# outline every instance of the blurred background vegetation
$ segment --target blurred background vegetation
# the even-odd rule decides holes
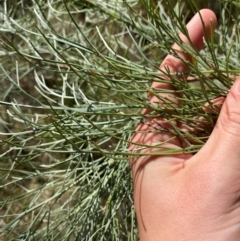
[[[212,98],[226,95],[234,77],[239,74],[239,6],[235,1],[153,0],[84,0],[80,1],[68,0],[2,0],[0,6],[0,80],[1,84],[0,103],[0,240],[138,240],[138,235],[132,196],[132,183],[127,150],[128,142],[138,122],[142,120],[141,109],[147,106],[146,95],[152,81],[159,78],[158,67],[166,54],[170,52],[172,43],[177,42],[181,45],[178,35],[180,31],[185,31],[184,26],[200,8],[210,8],[216,13],[219,22],[218,29],[200,53],[182,44],[183,49],[193,55],[195,61],[191,66],[190,76],[198,83],[179,83],[172,75],[173,84],[184,93],[183,106],[175,110],[175,117],[191,126],[196,114],[202,114],[210,124],[208,129],[201,130],[201,138],[189,132],[188,137],[195,138],[197,144],[182,151],[187,152],[197,152],[208,138],[217,116],[202,113],[202,106]],[[165,110],[156,109],[156,112],[168,118],[174,117]]]

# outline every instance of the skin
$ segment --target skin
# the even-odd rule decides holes
[[[138,157],[131,160],[134,186],[134,199],[138,222],[140,241],[213,241],[240,240],[240,78],[236,78],[235,82],[229,92],[226,99],[219,99],[223,103],[219,117],[210,138],[200,151],[194,155],[190,154],[180,154],[159,156],[155,155],[147,155]],[[171,128],[171,124],[162,117],[152,119],[147,119],[142,123],[138,124],[136,131],[131,140],[130,151],[144,153],[160,152],[166,147],[180,148],[186,145],[185,141],[178,138],[169,133],[156,133],[154,127],[163,127]],[[208,9],[203,9],[192,18],[187,27],[191,41],[197,50],[203,48],[203,39],[204,33],[199,14],[201,14],[205,27],[206,38],[210,36],[211,29],[215,28],[217,24],[216,15]],[[160,70],[169,70],[173,72],[184,72],[189,70],[187,65],[178,58],[168,55],[160,66]],[[174,89],[170,84],[154,82],[151,88],[158,89]],[[173,47],[181,58],[187,61],[191,61],[191,56],[182,53],[180,47],[175,44]],[[137,150],[138,144],[151,146],[162,142],[167,142],[159,147],[150,147],[143,150]],[[149,95],[149,100],[155,104],[162,104],[156,96]],[[176,95],[164,94],[178,105],[180,104]],[[181,38],[185,43],[190,44],[184,35],[180,34]],[[151,111],[146,109],[141,112],[145,114]],[[174,123],[184,130],[184,126]]]

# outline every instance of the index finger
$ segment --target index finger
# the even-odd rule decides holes
[[[193,47],[198,51],[202,49],[204,45],[204,38],[210,38],[212,31],[216,28],[217,22],[216,15],[211,10],[207,9],[203,9],[196,13],[195,15],[190,21],[187,25],[186,28],[188,32],[188,37],[181,33],[179,35],[180,38],[184,43]],[[184,61],[192,63],[192,56],[189,54],[184,52],[180,46],[175,44],[171,47],[178,56],[177,58],[172,55],[168,54],[162,63],[159,68],[161,72],[166,72],[183,73],[189,71],[189,67],[184,63]],[[173,89],[171,85],[172,84],[168,84],[159,82],[153,82],[152,88],[157,89]],[[149,100],[154,104],[154,96]],[[166,81],[169,77],[165,77]]]

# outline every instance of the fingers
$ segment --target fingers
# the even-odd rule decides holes
[[[199,50],[204,46],[204,37],[208,38],[211,34],[211,32],[215,29],[217,22],[215,14],[211,10],[203,9],[193,17],[191,21],[187,25],[188,36],[185,36],[182,34],[179,35],[183,42]],[[174,43],[173,48],[176,52],[180,58],[177,58],[171,55],[168,55],[160,66],[160,71],[164,71],[168,70],[172,72],[177,72],[182,73],[187,71],[189,67],[181,60],[183,60],[191,62],[192,60],[191,56],[183,51],[180,46]],[[138,126],[136,131],[139,132],[132,137],[132,142],[138,143],[140,131],[142,135],[147,133],[151,126],[156,129],[162,129],[166,128],[166,125],[170,125],[162,118],[160,118],[152,124],[152,120],[146,120],[148,123],[143,123]],[[162,106],[168,102],[170,106],[178,102],[177,96],[173,93],[162,93],[158,95],[149,94],[149,99],[151,103],[160,105]],[[152,87],[156,90],[160,90],[165,89],[169,90],[174,89],[170,83],[153,82]],[[149,141],[146,143],[146,141],[150,139],[148,138],[141,141],[141,145],[147,145]],[[145,115],[150,112],[150,110],[144,109],[141,114]],[[168,140],[162,140],[162,137],[158,136],[163,142]],[[175,143],[175,139],[171,141]],[[168,76],[165,76],[166,81]],[[173,126],[176,123],[172,122]],[[147,124],[151,122],[151,125]],[[160,132],[158,135],[162,135]],[[179,144],[176,146],[180,146]],[[149,128],[146,130],[144,129]]]
[[[205,104],[203,108],[204,112],[209,113],[215,113],[219,114],[223,104],[225,100],[225,97],[218,97],[218,98],[211,100],[211,104],[207,103]]]
[[[137,144],[141,144],[143,150],[144,145],[151,146],[153,139],[156,144],[160,142],[165,143],[164,146],[173,145],[177,147],[181,147],[181,144],[177,137],[172,133],[164,131],[165,129],[169,130],[174,128],[170,125],[176,125],[175,121],[167,122],[162,116],[157,119],[152,120],[149,118],[145,119],[145,123],[140,123],[137,128],[135,133],[131,139],[132,145],[130,145],[130,149],[136,149]],[[211,10],[203,9],[193,17],[191,21],[187,25],[188,36],[185,36],[182,34],[179,35],[183,42],[199,50],[204,46],[204,37],[208,38],[213,30],[215,29],[217,22],[215,14]],[[178,58],[171,55],[168,55],[160,66],[160,71],[163,72],[167,70],[173,72],[177,72],[182,73],[188,70],[189,67],[183,61],[187,61],[191,62],[192,60],[191,56],[183,51],[180,46],[174,43],[173,48],[176,52],[178,54]],[[173,102],[173,104],[178,102],[177,97],[173,94],[162,93],[159,95],[149,95],[151,103],[155,103],[161,106],[169,100],[169,107]],[[156,90],[160,90],[165,89],[169,90],[174,89],[170,83],[153,82],[152,87]],[[144,109],[142,114],[147,114],[150,110]],[[169,79],[165,75],[166,80]],[[164,100],[159,100],[164,97]],[[145,148],[148,150],[148,147]]]
[[[204,45],[204,38],[209,38],[212,32],[216,28],[217,20],[215,14],[211,10],[207,9],[203,9],[194,16],[186,26],[188,33],[188,37],[181,33],[179,36],[184,43],[189,45],[193,47],[198,51],[202,49]],[[169,72],[183,73],[189,71],[189,67],[184,62],[184,61],[188,62],[192,62],[192,58],[190,54],[185,53],[179,45],[175,44],[171,47],[178,56],[178,58],[174,57],[175,56],[169,54],[164,60],[160,66],[160,71],[164,73],[165,71]],[[169,84],[158,82],[153,82],[152,88],[157,89],[167,89],[172,90],[173,88],[169,82]],[[176,97],[173,95],[165,94],[161,94],[161,97],[165,97],[168,98],[174,102],[177,102]],[[149,100],[153,103],[159,103],[159,98],[153,95],[149,95]],[[164,78],[168,79],[167,77]]]
[[[197,132],[198,132],[199,129],[205,129],[211,130],[215,126],[217,118],[218,117],[224,102],[226,98],[224,97],[219,97],[210,101],[212,102],[210,103],[206,103],[203,107],[203,112],[207,115],[196,116],[194,123],[194,127],[192,131]],[[210,119],[206,116],[209,115],[212,117]]]
[[[217,20],[215,14],[211,10],[207,9],[203,9],[196,14],[195,15],[186,26],[188,33],[188,37],[181,33],[179,34],[180,38],[184,43],[189,45],[195,48],[199,51],[203,48],[204,44],[204,38],[209,38],[211,34],[215,29],[217,24]],[[170,55],[167,56],[160,66],[160,70],[168,69],[172,72],[182,73],[189,70],[188,64],[187,66],[182,60],[192,62],[192,57],[181,49],[182,48],[175,43],[171,48],[178,54],[179,58],[175,58],[174,56]],[[154,85],[157,83],[153,83],[153,87]]]

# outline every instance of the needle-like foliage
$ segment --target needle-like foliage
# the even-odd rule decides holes
[[[137,124],[145,118],[141,113],[142,108],[153,108],[151,115],[162,116],[169,120],[176,120],[189,126],[196,128],[196,116],[202,117],[205,121],[203,126],[199,125],[196,132],[182,132],[175,127],[174,132],[193,144],[181,150],[167,149],[158,155],[177,152],[196,153],[207,140],[215,123],[218,113],[204,111],[202,107],[216,97],[225,96],[235,77],[240,74],[239,57],[240,53],[239,34],[240,25],[235,2],[216,1],[216,9],[219,20],[218,29],[205,44],[205,48],[199,54],[193,47],[183,44],[177,33],[182,32],[188,37],[185,24],[200,7],[207,7],[210,1],[203,6],[193,0],[183,1],[158,0],[86,0],[82,1],[66,0],[4,0],[0,8],[0,79],[1,83],[0,108],[0,240],[138,240],[138,234],[132,196],[132,184],[128,148],[130,138]],[[193,56],[193,63],[189,64],[191,82],[180,81],[176,73],[158,72],[159,64],[168,53],[177,54],[170,48],[175,41],[187,52]],[[181,97],[181,104],[178,108],[166,98],[164,107],[153,106],[147,100],[147,93],[158,94],[167,90],[154,90],[150,88],[152,81],[162,81],[162,75],[168,75]]]

